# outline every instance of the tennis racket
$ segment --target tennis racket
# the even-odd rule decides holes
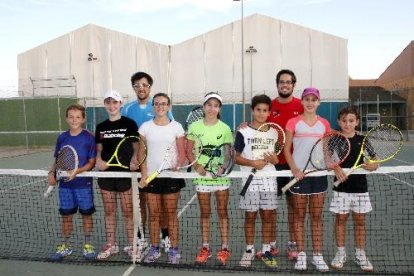
[[[346,159],[350,152],[350,142],[345,136],[340,133],[336,131],[332,131],[316,141],[311,150],[309,158],[307,162],[303,171],[305,176],[315,171],[330,170],[339,165]],[[295,177],[287,184],[282,188],[282,192],[284,193],[293,186],[299,181]],[[313,166],[311,170],[307,170],[309,165]]]
[[[202,106],[198,106],[194,108],[193,108],[187,116],[184,127],[185,131],[188,132],[188,129],[190,125],[194,122],[195,122],[204,118],[204,113],[203,108]]]
[[[66,181],[75,175],[79,165],[79,161],[77,152],[76,152],[75,148],[69,145],[64,145],[59,151],[55,161],[55,169],[56,181],[58,182],[62,179]],[[45,198],[49,197],[55,186],[50,185],[44,194]]]
[[[202,154],[208,156],[209,158],[204,168],[208,172],[212,175],[213,178],[222,177],[228,175],[232,171],[234,164],[234,151],[233,146],[229,143],[224,143],[220,145],[215,147],[204,146],[202,150]]]
[[[137,166],[141,165],[144,161],[146,157],[146,147],[144,142],[137,136],[126,136],[119,142],[113,154],[107,162],[107,167],[118,167],[126,169],[130,169],[131,160],[136,150],[138,152],[137,157]]]
[[[358,157],[355,163],[351,169],[347,173],[347,177],[351,174],[357,169],[361,167],[366,163],[381,163],[389,160],[395,157],[402,147],[403,143],[403,136],[400,130],[395,126],[391,124],[380,124],[370,130],[364,138],[362,144]],[[336,187],[340,185],[341,182],[338,180],[333,183]],[[362,158],[365,162],[360,162]]]
[[[264,160],[265,154],[272,153],[279,155],[283,149],[285,142],[285,134],[282,128],[278,124],[272,123],[263,123],[256,131],[255,136],[252,141],[252,156],[254,160]],[[246,181],[240,193],[241,196],[245,196],[246,193],[254,176],[258,169],[253,168]]]
[[[155,171],[146,179],[146,183],[148,184],[158,176],[162,171],[173,170],[178,170],[190,168],[198,160],[201,155],[201,142],[197,135],[187,134],[185,137],[181,137],[171,143],[168,147],[163,158],[162,163],[159,168]],[[192,141],[192,145],[197,145],[199,150],[194,151],[193,157],[190,162],[186,157],[186,149],[188,141]]]

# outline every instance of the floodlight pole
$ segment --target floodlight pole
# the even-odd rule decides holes
[[[253,81],[253,64],[252,62],[253,58],[253,54],[256,53],[257,53],[257,49],[254,48],[254,46],[250,46],[245,52],[250,54],[250,102],[253,95],[253,84],[252,79]]]
[[[241,3],[241,69],[242,89],[242,103],[243,107],[242,111],[243,117],[242,117],[244,122],[246,122],[245,97],[245,92],[244,73],[244,23],[243,4],[243,0],[232,0],[235,1],[240,1]]]

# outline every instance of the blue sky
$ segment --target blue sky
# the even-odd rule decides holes
[[[0,0],[0,97],[17,89],[17,55],[46,42],[90,23],[165,44],[172,45],[237,20],[241,18],[241,2],[229,0]],[[414,23],[414,1],[409,0],[243,0],[244,16],[258,13],[348,39],[348,53],[349,75],[353,78],[377,78],[398,55],[414,38],[412,27]]]

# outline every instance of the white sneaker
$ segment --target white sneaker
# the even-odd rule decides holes
[[[329,267],[328,266],[325,262],[322,255],[320,254],[315,255],[314,253],[312,260],[312,263],[318,271],[323,272],[329,271]]]
[[[307,268],[307,262],[306,253],[302,251],[300,253],[299,251],[297,258],[294,268],[296,270],[306,270]]]
[[[119,248],[117,244],[116,243],[113,245],[109,244],[105,244],[101,252],[97,255],[97,259],[100,260],[104,260],[115,254],[119,253]]]
[[[255,255],[254,248],[253,250],[249,250],[244,252],[242,258],[239,263],[240,266],[243,267],[250,267],[253,259],[254,259]]]
[[[165,253],[168,253],[171,246],[171,242],[169,236],[167,236],[163,239],[161,239],[160,246],[162,248],[164,248]]]
[[[331,263],[331,266],[335,269],[341,269],[344,265],[347,259],[346,252],[344,251],[337,251],[337,252],[334,258]]]
[[[362,254],[358,256],[356,254],[355,259],[355,263],[360,266],[361,270],[369,272],[373,271],[373,266],[367,258],[365,254]]]
[[[147,254],[149,249],[149,247],[147,241],[144,239],[140,239],[139,241],[138,239],[137,247],[136,258],[136,262],[141,262]]]
[[[123,249],[123,250],[127,255],[128,253],[128,256],[132,257],[133,253],[133,246],[125,246]]]

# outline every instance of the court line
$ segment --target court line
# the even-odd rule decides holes
[[[181,216],[185,211],[197,197],[197,193],[195,193],[192,197],[183,207],[177,214],[178,218],[182,217]],[[133,272],[136,267],[136,264],[132,264],[122,275],[123,276],[128,276]]]

